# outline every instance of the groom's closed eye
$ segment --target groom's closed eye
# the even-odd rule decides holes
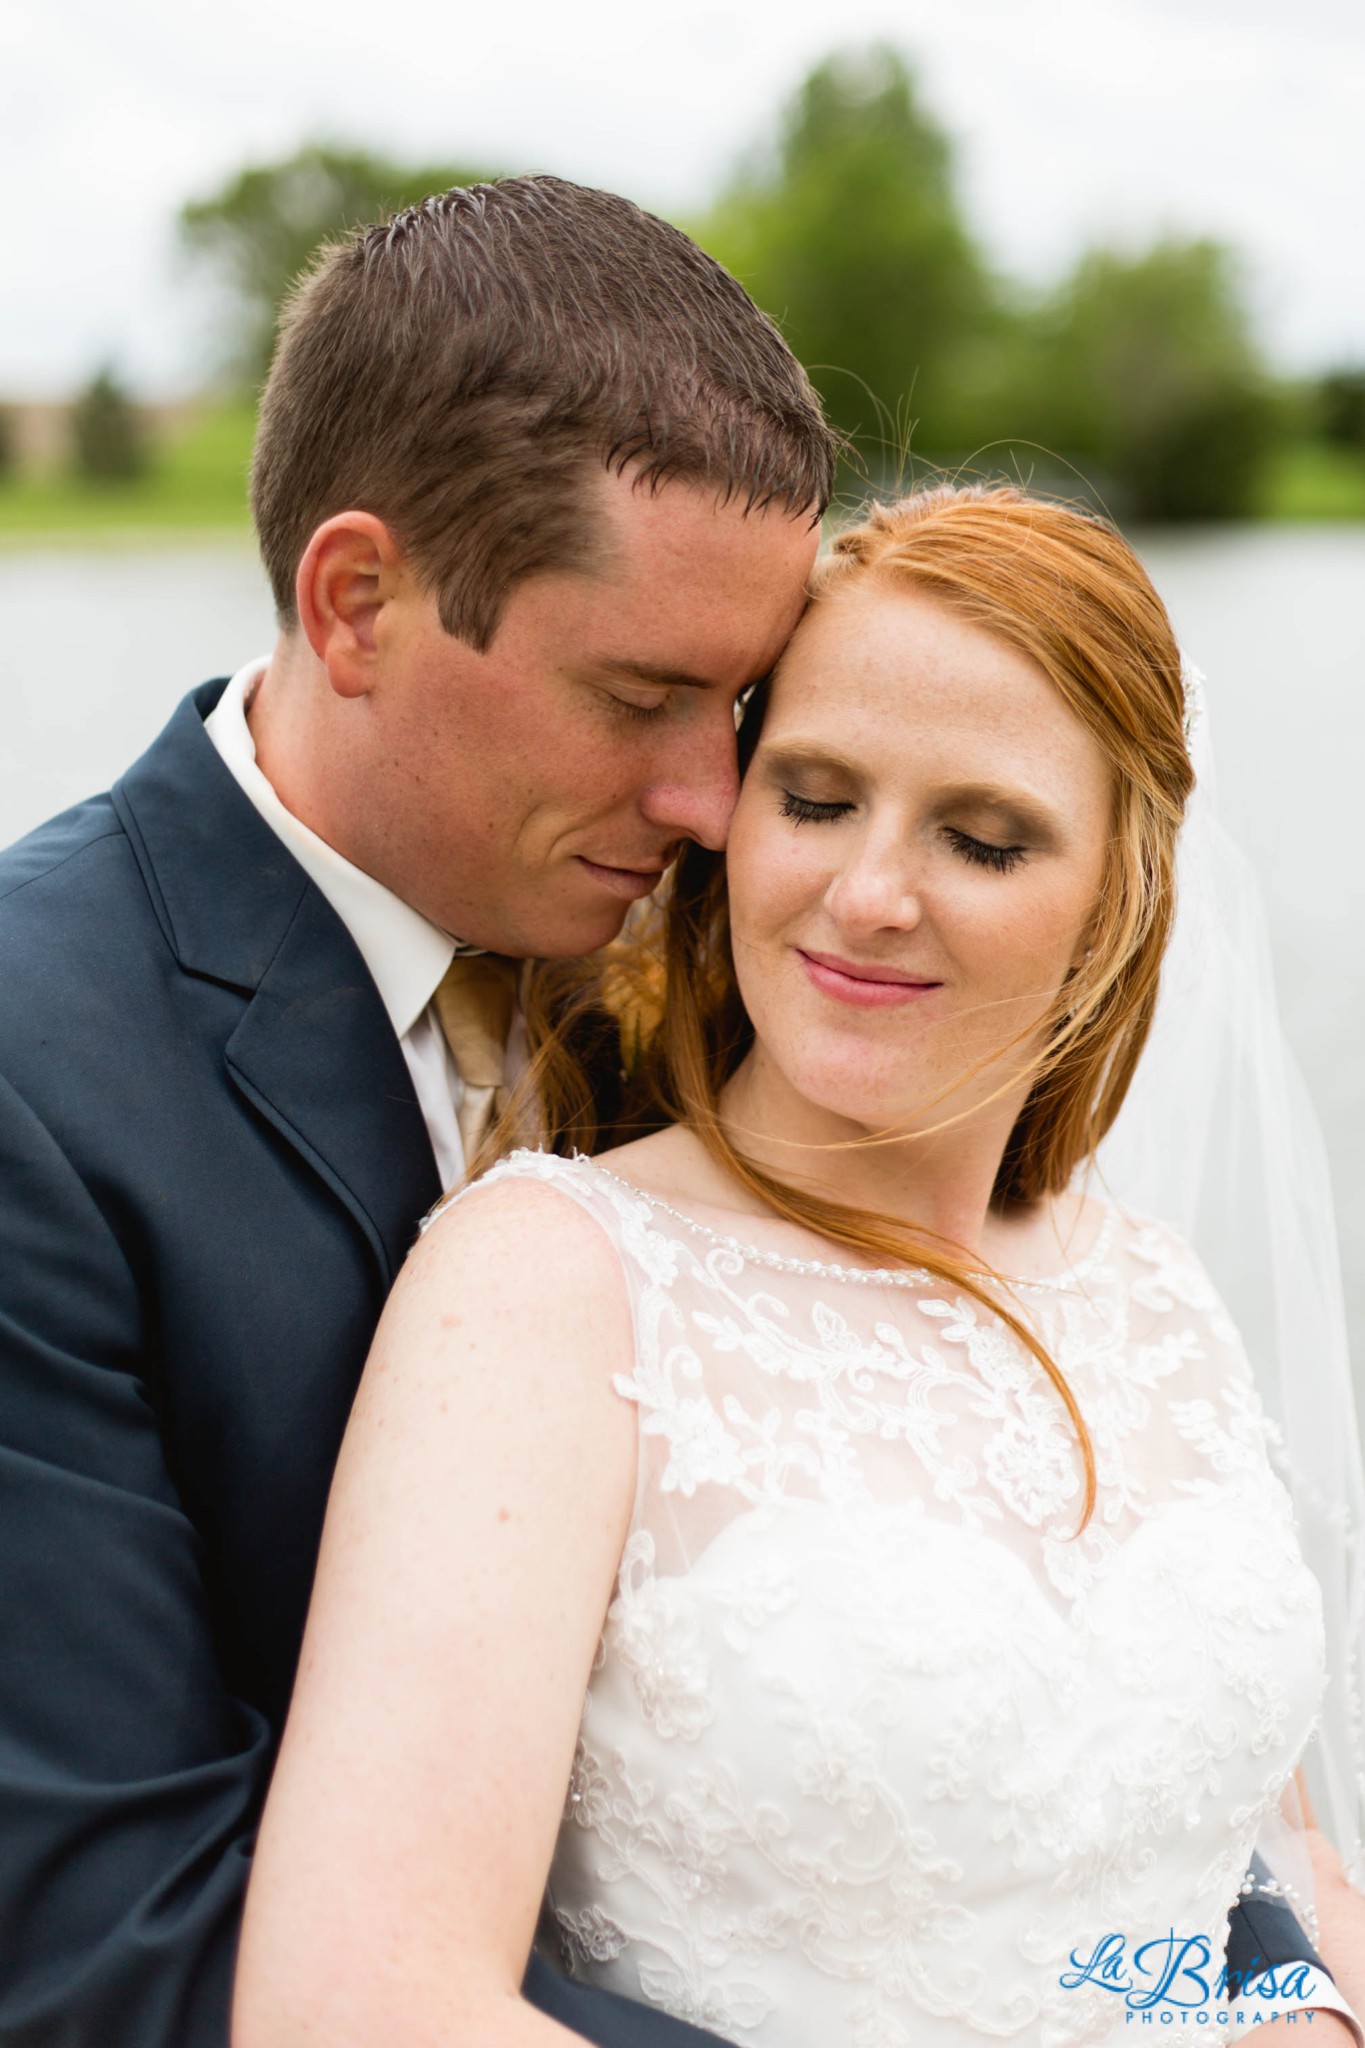
[[[628,658],[604,658],[585,672],[604,680],[658,689],[683,689],[709,691],[718,688],[717,682],[689,671],[662,664]]]

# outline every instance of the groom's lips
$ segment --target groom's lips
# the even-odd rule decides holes
[[[576,856],[578,860],[595,882],[611,893],[627,900],[635,900],[649,894],[658,884],[670,863],[665,862],[655,867],[646,869],[607,865],[593,861],[584,856]]]

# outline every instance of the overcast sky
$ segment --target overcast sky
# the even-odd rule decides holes
[[[201,382],[212,341],[204,301],[177,258],[173,217],[185,197],[207,193],[242,164],[288,153],[308,137],[360,142],[397,155],[559,171],[673,213],[700,210],[809,66],[835,47],[886,36],[915,63],[929,104],[955,138],[967,216],[992,260],[1018,275],[1047,279],[1097,237],[1139,242],[1164,229],[1216,233],[1246,251],[1261,332],[1280,362],[1295,368],[1365,356],[1365,0],[753,0],[683,7],[617,0],[395,1],[386,8],[358,0],[238,0],[207,13],[173,0],[43,0],[8,10],[0,91],[0,165],[9,202],[0,326],[0,394],[60,396],[109,356],[148,393],[186,390]]]

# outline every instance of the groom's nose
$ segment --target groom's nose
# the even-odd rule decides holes
[[[723,848],[738,797],[739,781],[734,715],[727,711],[724,719],[714,718],[698,723],[687,733],[685,744],[676,745],[642,796],[641,811],[652,825],[715,850]]]

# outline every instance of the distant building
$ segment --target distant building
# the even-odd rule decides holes
[[[14,450],[14,467],[18,473],[28,475],[67,470],[71,461],[70,401],[0,400],[0,406],[10,421]],[[150,405],[138,407],[153,443],[168,437],[191,420],[200,407],[194,399]]]

